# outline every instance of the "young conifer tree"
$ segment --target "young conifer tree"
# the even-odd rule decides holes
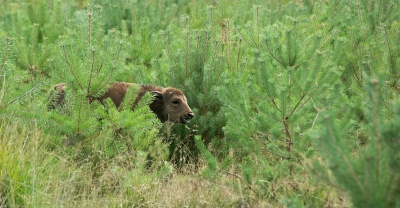
[[[4,27],[10,37],[15,39],[14,49],[16,57],[16,67],[29,73],[29,81],[37,79],[42,79],[49,78],[51,69],[49,60],[56,49],[56,42],[65,30],[65,23],[69,16],[70,8],[68,3],[62,2],[54,2],[50,3],[41,0],[39,1],[22,3],[18,4],[19,13],[12,10],[4,17]]]
[[[341,65],[345,68],[344,72],[341,77],[342,83],[347,86],[346,93],[349,97],[362,93],[364,89],[365,77],[378,76],[386,76],[388,92],[388,98],[393,96],[393,90],[398,91],[398,57],[398,49],[399,45],[398,36],[399,25],[398,21],[399,11],[399,5],[393,0],[387,1],[352,1],[347,4],[340,2],[329,6],[330,11],[323,16],[327,23],[334,26],[339,29],[338,33],[347,43],[344,49],[345,55],[341,61]]]
[[[0,37],[0,41],[1,46],[0,53],[0,77],[1,81],[0,94],[0,111],[3,111],[2,116],[10,118],[12,114],[13,115],[19,114],[19,108],[18,103],[26,100],[26,98],[31,98],[43,83],[43,81],[35,81],[28,84],[21,85],[21,83],[25,83],[27,79],[31,76],[23,71],[25,70],[19,70],[15,65],[15,61],[16,59],[14,50],[14,46],[15,40],[10,37]]]
[[[342,120],[335,119],[336,112],[327,113],[324,117],[324,127],[315,134],[314,136],[318,145],[319,152],[324,160],[323,163],[315,161],[312,169],[314,174],[331,184],[337,186],[345,190],[350,197],[355,207],[394,207],[398,206],[400,195],[399,189],[400,185],[400,179],[398,175],[399,168],[400,146],[399,134],[400,104],[397,100],[394,106],[394,113],[392,118],[387,121],[382,100],[383,94],[385,89],[381,81],[374,79],[366,84],[367,104],[367,115],[370,119],[368,125],[369,134],[367,148],[357,150],[357,157],[354,157],[354,152],[350,150],[347,141],[350,139],[344,139],[349,136],[342,132],[338,122]],[[331,171],[334,178],[329,177]]]
[[[100,7],[89,8],[85,12],[81,11],[76,17],[75,23],[76,27],[71,26],[68,36],[59,42],[59,53],[53,63],[52,77],[55,84],[60,83],[66,83],[66,97],[63,110],[67,112],[66,118],[60,117],[55,114],[56,120],[61,123],[65,122],[65,130],[71,134],[86,137],[95,131],[98,124],[97,118],[94,114],[95,105],[89,105],[91,99],[104,93],[110,82],[113,76],[121,65],[120,61],[123,56],[123,43],[118,32],[111,30],[106,36],[104,33]]]
[[[303,132],[312,127],[315,116],[308,112],[316,111],[311,103],[327,102],[330,94],[334,87],[341,73],[341,67],[337,64],[342,54],[341,47],[345,44],[339,39],[335,39],[335,32],[330,32],[316,26],[306,18],[308,14],[302,9],[298,9],[292,4],[288,4],[283,11],[283,16],[290,11],[295,11],[295,17],[289,17],[264,28],[260,28],[262,32],[260,40],[252,32],[247,36],[243,36],[245,42],[252,46],[254,61],[251,69],[242,70],[241,74],[229,77],[227,82],[229,87],[222,89],[220,93],[225,103],[225,107],[228,123],[225,129],[227,136],[232,140],[231,145],[250,144],[243,149],[237,149],[247,155],[252,152],[252,148],[261,145],[273,152],[279,157],[289,158],[295,148],[302,148],[308,146],[301,141]],[[238,121],[243,125],[237,126]]]
[[[223,73],[222,84],[218,89],[218,96],[223,104],[222,110],[226,118],[227,124],[223,129],[226,135],[226,145],[230,152],[217,166],[223,171],[237,171],[250,188],[260,188],[260,193],[267,193],[274,181],[303,172],[302,163],[303,156],[310,157],[315,149],[306,133],[315,127],[319,114],[319,110],[316,106],[329,106],[335,102],[334,92],[339,91],[337,83],[342,71],[340,64],[340,59],[343,54],[342,49],[345,44],[336,34],[336,30],[330,31],[311,20],[309,11],[292,3],[284,5],[275,10],[274,14],[280,16],[280,20],[271,24],[267,21],[262,22],[256,17],[262,17],[269,11],[254,7],[255,13],[260,12],[247,28],[240,28],[238,36],[242,39],[241,56],[238,70],[234,73]],[[309,197],[309,193],[302,193],[302,197]]]
[[[190,28],[190,22],[187,16],[184,21],[185,30],[183,34],[184,36],[183,50],[177,50],[172,48],[168,32],[165,36],[166,51],[171,67],[170,71],[171,73],[167,78],[168,83],[181,89],[185,92],[189,104],[194,111],[195,115],[194,119],[186,125],[175,125],[168,137],[172,142],[172,156],[178,158],[188,154],[197,158],[198,151],[195,140],[195,135],[200,135],[202,141],[207,147],[213,140],[217,140],[223,137],[222,127],[225,123],[224,115],[220,113],[221,103],[218,98],[216,87],[221,84],[221,75],[225,67],[226,61],[224,57],[217,55],[221,53],[221,43],[217,38],[211,25],[206,29],[197,31]]]
[[[157,168],[161,165],[165,165],[166,145],[161,143],[158,134],[160,123],[148,105],[154,98],[148,93],[142,97],[136,108],[132,111],[133,103],[138,93],[138,86],[134,85],[127,90],[122,106],[118,110],[110,98],[100,102],[94,99],[99,97],[111,86],[122,67],[128,45],[125,41],[122,34],[115,30],[110,30],[105,33],[103,24],[101,6],[89,7],[86,10],[80,11],[76,14],[74,24],[70,26],[69,34],[59,43],[59,53],[55,56],[53,64],[52,79],[54,83],[66,83],[65,97],[62,103],[44,115],[44,123],[47,132],[57,135],[61,138],[59,143],[65,143],[65,136],[68,144],[72,144],[78,151],[70,152],[73,159],[90,165],[93,170],[93,178],[100,186],[101,182],[99,178],[107,170],[105,167],[114,162],[126,164],[126,168],[133,168],[132,157],[150,157],[154,162],[140,165],[144,168],[151,166]],[[54,90],[50,96],[49,102],[53,101],[60,95]]]

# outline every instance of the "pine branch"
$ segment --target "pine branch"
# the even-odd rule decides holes
[[[189,18],[187,17],[185,17],[186,33],[186,48],[185,53],[186,51],[185,66],[185,77],[188,77],[189,65],[189,58],[190,60],[189,54],[190,50],[189,52],[189,41],[190,37],[189,30],[189,22],[188,24]]]
[[[336,16],[346,5],[351,1],[349,0],[338,10],[337,11],[332,17],[332,18]]]
[[[286,140],[286,148],[287,152],[291,152],[292,140],[290,132],[290,128],[289,123],[287,119],[287,117],[283,119],[283,123],[285,132]]]
[[[387,43],[388,54],[390,61],[389,60],[391,74],[393,77],[397,77],[396,76],[397,71],[395,70],[396,66],[394,66],[395,60],[392,58],[394,58],[393,53],[391,49],[391,45],[389,41],[389,39],[387,33],[386,27],[384,24],[383,29],[384,34],[386,45]]]
[[[382,0],[379,0],[378,6],[379,4],[378,8],[378,12],[376,21],[376,25],[379,25],[380,14],[381,12]]]
[[[308,93],[304,93],[298,101],[295,106],[292,110],[288,116],[289,117],[291,117],[293,114],[298,108],[300,104],[303,100],[307,94]],[[305,103],[310,99],[312,98],[310,97],[303,103]]]
[[[394,3],[392,3],[390,8],[389,12],[387,12],[386,16],[382,21],[382,23],[386,22],[387,18],[392,14],[392,11],[394,7]]]
[[[0,73],[1,73],[3,69],[8,58],[8,56],[10,45],[11,39],[12,38],[8,37],[6,39],[6,45],[4,49],[5,52],[4,55],[0,68]]]
[[[273,54],[270,48],[269,49],[268,39],[265,40],[268,52],[271,57],[277,62],[283,66],[285,66],[285,64],[284,64],[282,59],[278,59],[278,57],[276,57],[274,53]]]
[[[4,106],[4,108],[8,107],[10,105],[16,101],[17,101],[31,93],[39,87],[44,83],[44,80],[38,84],[30,90],[27,92],[14,99]]]
[[[96,94],[106,86],[110,81],[111,77],[112,77],[115,70],[117,60],[119,59],[120,54],[122,50],[122,41],[119,45],[119,48],[116,54],[116,56],[114,60],[111,68],[110,75],[108,77],[107,81],[103,82],[102,86],[101,83],[97,86],[96,85],[97,90],[92,94]]]
[[[91,28],[92,30],[91,26],[92,28],[91,22],[92,24],[92,15],[90,12],[88,15],[88,45],[90,48],[91,44],[91,34],[92,36]]]
[[[366,195],[366,191],[364,187],[358,177],[355,171],[353,166],[351,165],[349,160],[343,152],[340,146],[337,142],[336,134],[334,132],[332,128],[333,125],[328,117],[325,118],[326,122],[326,128],[327,126],[328,133],[331,139],[330,139],[334,144],[333,146],[338,153],[342,159],[351,175],[351,176],[358,186],[364,195],[365,197]],[[325,151],[329,152],[328,150]]]
[[[71,73],[74,77],[81,89],[83,89],[83,87],[81,83],[80,83],[78,78],[74,71],[74,70],[71,65],[70,60],[69,62],[68,56],[65,49],[65,44],[63,44],[62,47],[63,52],[64,56],[64,58],[66,61],[69,69]]]
[[[169,58],[171,63],[175,63],[176,61],[177,60],[173,60],[173,55],[171,54],[170,47],[168,43],[168,35],[166,31],[163,32],[164,36],[164,41],[165,47],[167,54],[168,58]]]
[[[378,108],[379,104],[378,91],[378,80],[374,80],[372,81],[373,87],[373,94],[371,100],[373,103],[372,115],[374,131],[376,139],[376,145],[375,149],[376,153],[376,177],[380,179],[380,174],[379,169],[380,165],[381,158],[380,160],[381,155],[381,151],[382,145],[381,147],[382,140],[380,132],[379,110]]]
[[[294,160],[300,160],[297,158],[292,157],[279,154],[278,154],[267,149],[266,151],[272,155],[281,159]],[[268,147],[268,144],[265,142],[253,136],[252,137],[253,139],[259,142],[265,146]]]
[[[238,28],[239,35],[240,33],[241,39],[242,39],[248,44],[253,47],[256,47],[246,39],[243,35],[239,29]]]
[[[282,112],[278,106],[277,105],[273,97],[271,100],[274,105],[279,112],[282,113]]]
[[[239,64],[240,60],[239,62],[240,58],[241,48],[242,38],[239,39],[238,48],[237,61],[236,68],[239,69]]]
[[[250,24],[249,26],[248,24],[247,29],[250,35],[251,39],[253,42],[255,47],[258,47],[257,43],[254,38],[252,31],[250,28]]]
[[[260,45],[260,33],[259,18],[259,6],[256,6],[256,16],[257,32],[257,45]]]
[[[312,102],[314,107],[317,112],[317,114],[313,121],[311,128],[311,130],[314,129],[315,124],[317,119],[318,118],[321,111],[321,109],[317,108],[317,107],[314,102],[312,98],[311,101]]]
[[[88,81],[87,94],[87,96],[90,96],[90,88],[92,80],[93,70],[94,72],[95,56],[95,50],[92,50],[92,59],[91,68]]]

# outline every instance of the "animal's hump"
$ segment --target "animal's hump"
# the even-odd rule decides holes
[[[157,91],[158,91],[162,92],[164,89],[164,87],[152,85],[141,85],[141,89],[146,92]]]
[[[112,88],[122,90],[122,89],[126,90],[131,86],[136,84],[124,82],[115,82],[114,84],[113,82]]]
[[[172,92],[173,94],[180,95],[184,95],[184,93],[180,90],[172,87],[168,87],[164,89],[166,90],[164,91],[168,92]]]

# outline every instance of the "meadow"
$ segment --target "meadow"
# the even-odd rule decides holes
[[[0,5],[0,207],[309,207],[400,207],[400,44],[400,9],[397,1],[343,0],[201,0],[114,0],[4,0]],[[184,92],[195,116],[188,124],[161,123],[148,107],[154,97],[147,93],[133,111],[128,106],[117,110],[110,100],[90,103],[88,98],[100,96],[112,82],[127,82],[176,87]],[[50,109],[52,88],[59,83],[67,83],[65,102],[62,107]],[[124,103],[132,102],[127,98]]]

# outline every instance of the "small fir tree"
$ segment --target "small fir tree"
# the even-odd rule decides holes
[[[197,157],[198,151],[195,140],[195,135],[201,135],[201,140],[208,146],[213,140],[216,141],[223,137],[222,127],[224,126],[225,122],[224,116],[220,113],[221,103],[218,99],[216,88],[221,82],[221,75],[226,63],[226,58],[217,56],[221,48],[221,43],[215,38],[214,31],[210,30],[194,31],[190,29],[189,19],[187,16],[184,21],[185,25],[184,36],[184,50],[173,51],[170,47],[169,33],[165,32],[166,53],[170,63],[170,74],[165,80],[172,85],[178,87],[184,91],[189,103],[195,114],[193,121],[186,125],[176,125],[169,131],[167,127],[167,133],[168,140],[172,141],[171,147],[173,156],[180,160],[181,157],[186,158],[186,155],[194,156],[192,159]]]
[[[104,93],[114,75],[120,67],[120,60],[123,56],[123,42],[117,31],[110,31],[106,36],[104,33],[101,18],[101,7],[93,8],[89,8],[85,13],[87,19],[77,20],[77,27],[70,30],[70,36],[66,38],[59,43],[60,49],[60,53],[53,62],[53,68],[52,75],[54,81],[67,84],[66,92],[65,107],[63,110],[69,113],[65,118],[55,115],[57,122],[66,122],[68,127],[65,130],[75,135],[83,135],[88,136],[95,130],[98,123],[95,114],[96,105],[89,105],[91,99]]]
[[[293,147],[301,148],[307,146],[301,141],[303,132],[312,127],[315,116],[304,118],[305,112],[314,111],[312,103],[329,103],[329,95],[341,73],[341,67],[337,64],[342,56],[341,48],[344,43],[339,39],[334,39],[334,33],[326,34],[325,39],[321,36],[326,32],[315,27],[315,30],[303,29],[305,25],[313,24],[303,17],[303,10],[299,9],[298,13],[300,21],[289,17],[285,23],[277,23],[267,28],[264,37],[260,42],[265,44],[258,44],[258,42],[248,42],[257,38],[253,38],[245,41],[255,48],[253,53],[254,59],[252,68],[235,75],[226,75],[226,87],[220,89],[220,96],[225,104],[225,115],[227,115],[228,124],[225,128],[228,137],[232,140],[231,145],[250,144],[245,148],[237,151],[243,151],[244,156],[252,152],[252,147],[268,144],[266,148],[275,153],[278,157],[291,158]],[[253,122],[245,122],[238,128],[237,120]],[[335,41],[333,45],[328,44]]]
[[[167,150],[166,144],[161,143],[158,134],[160,123],[147,105],[154,99],[150,94],[144,95],[132,113],[132,105],[138,93],[138,86],[132,86],[127,92],[121,107],[119,110],[109,98],[101,103],[92,99],[103,94],[111,84],[114,76],[118,74],[122,64],[121,60],[126,56],[124,51],[128,47],[121,34],[115,30],[110,30],[105,34],[101,17],[101,7],[97,6],[93,8],[88,7],[86,11],[82,11],[81,18],[77,20],[77,26],[71,30],[69,36],[59,42],[60,52],[54,59],[53,81],[66,83],[64,104],[56,106],[55,110],[45,114],[41,120],[47,131],[60,136],[58,145],[67,144],[68,157],[73,163],[77,162],[83,167],[90,167],[93,183],[97,186],[102,186],[102,178],[115,162],[125,169],[136,168],[141,171],[168,168],[169,164],[166,162]],[[92,190],[88,190],[85,194],[90,194]],[[136,163],[131,161],[136,158]],[[53,95],[58,96],[56,91]]]
[[[315,161],[312,168],[315,175],[334,185],[337,185],[348,193],[355,207],[394,207],[398,206],[400,195],[398,188],[400,184],[398,173],[399,162],[397,160],[399,156],[399,140],[398,133],[400,113],[399,102],[396,102],[394,114],[392,119],[386,121],[382,103],[382,89],[386,89],[375,79],[367,83],[366,89],[368,100],[367,114],[370,119],[368,123],[369,134],[367,148],[356,151],[357,157],[354,157],[354,153],[349,148],[345,139],[346,135],[340,130],[338,123],[341,120],[335,119],[335,112],[328,114],[324,117],[324,127],[316,133],[314,137],[318,145],[319,152],[325,162]],[[329,177],[329,171],[333,174],[333,178]]]
[[[51,66],[49,61],[56,50],[56,43],[59,37],[63,34],[67,20],[70,19],[69,7],[63,7],[66,5],[59,2],[54,2],[50,4],[44,1],[38,1],[35,3],[22,3],[18,5],[20,10],[19,12],[11,11],[5,18],[4,28],[8,31],[8,36],[15,38],[14,51],[16,58],[16,67],[21,70],[29,73],[28,81],[32,81],[36,79],[41,79],[49,78],[51,72]]]

